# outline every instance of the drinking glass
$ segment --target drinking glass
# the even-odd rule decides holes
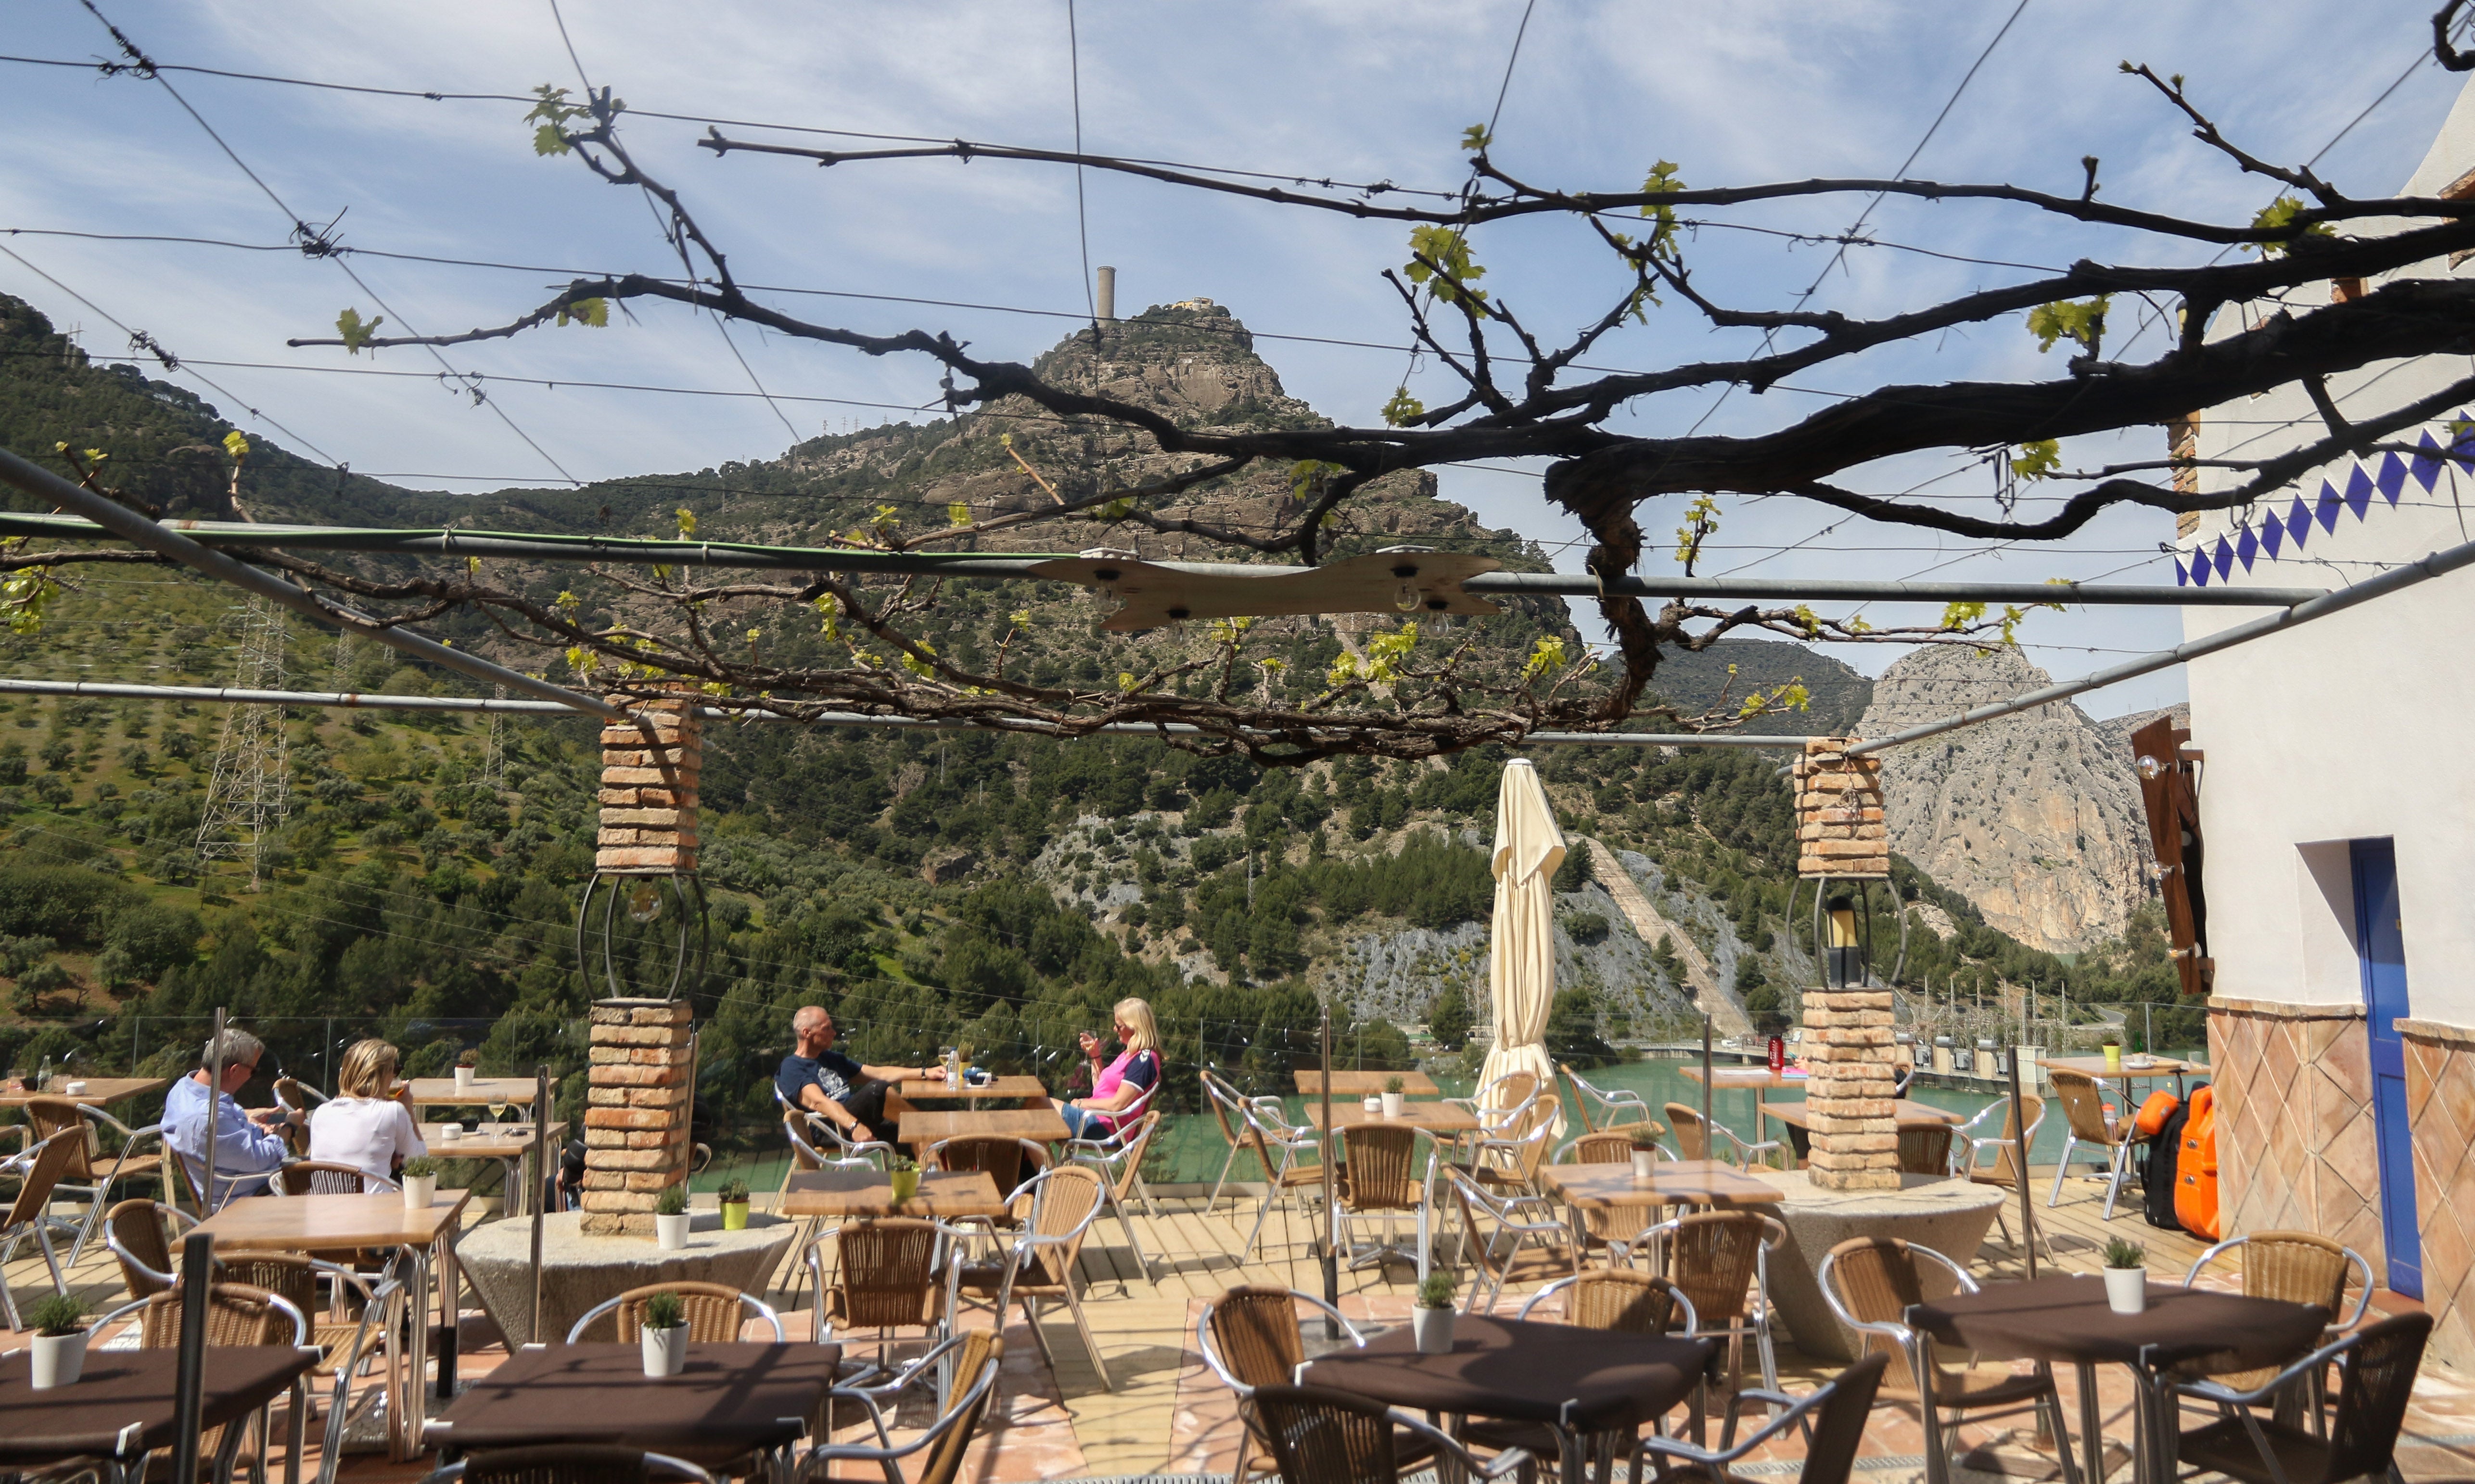
[[[504,1116],[508,1106],[506,1100],[501,1099],[489,1104],[490,1124],[494,1129]]]

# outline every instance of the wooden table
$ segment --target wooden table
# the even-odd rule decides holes
[[[1054,1107],[1044,1105],[1036,1108],[993,1109],[983,1108],[935,1109],[911,1108],[900,1114],[897,1137],[900,1142],[920,1148],[951,1138],[969,1135],[1022,1138],[1043,1143],[1063,1141],[1069,1136],[1064,1119]]]
[[[488,1107],[502,1103],[529,1107],[535,1098],[536,1081],[531,1078],[476,1078],[469,1087],[459,1090],[452,1078],[422,1078],[406,1082],[408,1102],[414,1107]],[[552,1077],[551,1086],[554,1094],[560,1080]]]
[[[458,1280],[453,1246],[470,1190],[441,1190],[427,1209],[408,1209],[401,1193],[243,1197],[233,1201],[192,1230],[209,1235],[219,1246],[308,1253],[392,1247],[404,1251],[412,1259],[407,1311],[421,1320],[408,1326],[412,1349],[405,1398],[400,1405],[390,1398],[391,1446],[396,1462],[413,1458],[425,1408],[422,1380],[428,1360],[432,1255],[435,1252],[443,1314],[437,1382],[441,1399],[453,1396]],[[400,1337],[391,1329],[386,1342],[393,1348]]]
[[[120,1101],[168,1087],[168,1078],[93,1078],[76,1079],[56,1077],[51,1090],[43,1092],[31,1090],[0,1090],[0,1107],[22,1108],[28,1101],[37,1098],[52,1098],[85,1107],[101,1107]],[[64,1090],[68,1081],[83,1081],[87,1090],[73,1097]]]
[[[418,1131],[431,1157],[495,1159],[501,1163],[503,1174],[502,1214],[512,1216],[527,1211],[543,1175],[536,1170],[527,1180],[525,1167],[536,1145],[529,1126],[506,1124],[487,1126],[475,1132],[463,1132],[453,1139],[441,1138],[441,1131],[450,1127],[461,1129],[461,1125],[424,1124]],[[553,1151],[560,1149],[568,1124],[554,1119],[548,1127],[548,1142]]]
[[[1897,1099],[1894,1104],[1893,1122],[1899,1131],[1942,1126],[1955,1126],[1964,1121],[1964,1115],[1907,1099]],[[1810,1124],[1809,1104],[1801,1102],[1763,1106],[1760,1110],[1767,1117],[1777,1120],[1790,1131],[1790,1140],[1800,1165],[1810,1156],[1808,1147]]]
[[[1677,1204],[1730,1205],[1779,1203],[1784,1193],[1777,1187],[1719,1161],[1659,1160],[1654,1167],[1656,1173],[1647,1180],[1635,1179],[1630,1163],[1543,1164],[1536,1173],[1541,1189],[1550,1199],[1560,1200],[1576,1209],[1602,1209]]]
[[[1035,1076],[1001,1076],[980,1084],[957,1084],[944,1082],[908,1079],[892,1088],[887,1102],[892,1107],[898,1096],[902,1104],[915,1106],[926,1102],[959,1102],[968,1105],[1010,1099],[1027,1107],[1033,1099],[1044,1102],[1048,1096],[1044,1084]]]
[[[23,1349],[0,1357],[0,1463],[13,1472],[77,1457],[102,1459],[142,1474],[146,1452],[173,1446],[177,1431],[178,1349],[131,1350],[90,1349],[78,1383],[37,1392],[31,1386],[31,1356]],[[206,1350],[201,1422],[206,1427],[239,1423],[280,1395],[317,1362],[316,1351],[284,1346],[212,1347]],[[226,1435],[225,1448],[236,1449],[243,1430],[235,1424]]]
[[[1714,1089],[1751,1089],[1758,1092],[1806,1086],[1809,1083],[1809,1074],[1789,1071],[1772,1072],[1767,1065],[1752,1066],[1713,1066],[1708,1083]],[[1679,1067],[1680,1075],[1699,1083],[1703,1081],[1701,1065],[1688,1062]]]
[[[625,1446],[682,1457],[708,1467],[721,1467],[752,1453],[772,1455],[775,1463],[807,1429],[836,1376],[843,1348],[838,1345],[691,1341],[685,1368],[677,1376],[648,1378],[639,1344],[590,1343],[523,1346],[494,1371],[476,1380],[426,1429],[424,1442],[453,1458],[466,1451],[547,1443]]]
[[[1358,1098],[1384,1093],[1385,1083],[1396,1076],[1402,1081],[1405,1095],[1416,1097],[1440,1097],[1440,1089],[1425,1073],[1414,1071],[1390,1072],[1336,1070],[1332,1075],[1331,1091],[1336,1100],[1344,1097]],[[1318,1071],[1302,1070],[1295,1073],[1295,1083],[1299,1092],[1309,1097],[1318,1097],[1324,1090],[1322,1074]]]
[[[1331,1106],[1333,1128],[1343,1131],[1363,1127],[1385,1126],[1417,1128],[1437,1134],[1476,1133],[1481,1128],[1480,1118],[1470,1108],[1439,1102],[1407,1103],[1399,1116],[1387,1118],[1380,1111],[1368,1112],[1360,1102],[1336,1100]],[[1321,1099],[1308,1101],[1305,1111],[1310,1122],[1319,1130],[1324,1128]]]
[[[2193,1075],[2207,1075],[2211,1069],[2202,1063],[2154,1056],[2146,1066],[2132,1065],[2132,1058],[2127,1056],[2121,1068],[2109,1071],[2102,1056],[2049,1058],[2042,1062],[2047,1068],[2079,1072],[2101,1082],[2120,1083],[2173,1078],[2177,1098],[2185,1096],[2185,1077]],[[2125,1109],[2126,1117],[2133,1110]]]
[[[890,1181],[883,1173],[855,1168],[793,1172],[776,1212],[796,1217],[864,1218],[894,1215],[941,1219],[1004,1216],[1008,1208],[991,1175],[984,1171],[924,1171],[916,1196],[897,1207],[893,1204]]]

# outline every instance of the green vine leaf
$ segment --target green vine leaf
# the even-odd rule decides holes
[[[2058,440],[2046,439],[2028,442],[2020,446],[2021,455],[2008,461],[2008,466],[2013,474],[2021,478],[2043,479],[2060,472]]]
[[[2093,347],[2102,330],[2104,318],[2110,299],[2110,294],[2083,303],[2064,301],[2041,305],[2028,312],[2027,328],[2038,339],[2040,353],[2049,352],[2059,340],[2069,337],[2085,348]]]
[[[379,316],[364,323],[355,308],[346,307],[339,315],[335,323],[339,335],[349,353],[355,354],[372,340],[378,328],[384,323],[384,316]]]

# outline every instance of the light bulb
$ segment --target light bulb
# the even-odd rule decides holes
[[[1396,609],[1403,612],[1411,612],[1417,609],[1421,600],[1419,593],[1414,585],[1405,581],[1398,588],[1394,600]]]
[[[2144,780],[2154,781],[2164,770],[2162,766],[2155,757],[2144,754],[2136,759],[2135,769]]]

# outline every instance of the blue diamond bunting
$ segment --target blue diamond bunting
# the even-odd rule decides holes
[[[2177,586],[2187,586],[2192,584],[2192,576],[2180,557],[2175,557],[2173,561]]]
[[[2190,569],[2192,583],[2196,586],[2206,587],[2210,580],[2210,568],[2207,552],[2203,549],[2194,549]]]
[[[2320,488],[2319,498],[2314,514],[2325,531],[2334,532],[2339,513],[2343,507],[2342,499],[2331,484],[2325,479]]]
[[[2230,575],[2233,563],[2233,553],[2231,546],[2221,537],[2217,544],[2213,564],[2218,579],[2222,581]]]
[[[2374,488],[2372,478],[2362,464],[2354,467],[2343,496],[2344,502],[2359,521],[2365,518],[2369,500]]]
[[[2242,531],[2234,552],[2247,572],[2251,570],[2259,548],[2258,539],[2248,527]]]
[[[2437,456],[2419,455],[2413,462],[2412,471],[2414,477],[2429,494],[2436,486],[2441,468],[2440,460]],[[2438,453],[2440,447],[2427,429],[2419,439],[2420,447]]]
[[[2265,518],[2262,536],[2263,543],[2271,560],[2280,557],[2284,535],[2284,526],[2278,516],[2272,513]]]
[[[2299,550],[2305,546],[2312,523],[2311,512],[2298,495],[2291,504],[2286,522],[2289,535]]]
[[[2407,465],[2396,453],[2391,452],[2385,455],[2375,486],[2393,508],[2399,501],[2407,472]]]

